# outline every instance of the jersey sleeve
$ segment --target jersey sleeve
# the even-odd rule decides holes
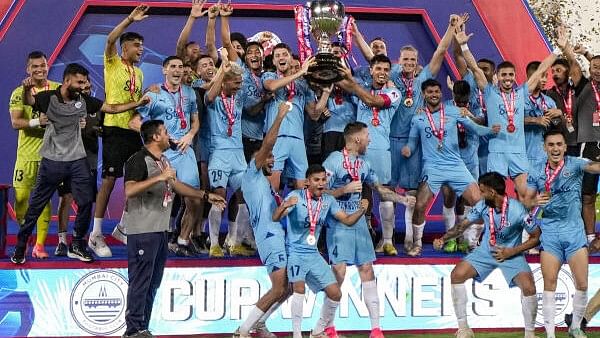
[[[150,102],[147,104],[139,107],[135,110],[141,115],[143,120],[146,120],[151,118],[151,112],[156,104],[157,98],[158,100],[158,96],[157,94],[152,92],[149,92],[145,94],[150,98]]]
[[[475,222],[483,220],[483,211],[485,210],[486,206],[484,200],[480,201],[473,207],[471,209],[467,215],[466,217],[469,222]]]
[[[383,98],[385,102],[383,107],[381,108],[391,108],[395,111],[396,111],[400,104],[401,100],[401,95],[400,91],[395,88],[391,88],[384,92],[383,92],[378,95]]]
[[[191,115],[198,115],[198,110],[196,92],[190,87],[188,87],[189,96],[190,104],[190,109]]]
[[[261,77],[261,82],[263,86],[263,90],[264,89],[264,85],[265,81],[270,80],[278,79],[277,78],[277,74],[273,72],[265,72]]]
[[[94,114],[101,110],[103,103],[102,101],[94,97],[93,97],[86,95],[82,95],[82,96],[86,103],[86,108],[88,116],[89,115]]]
[[[23,105],[24,107],[23,98],[23,87],[19,86],[12,92],[9,103],[9,111],[23,111]]]
[[[323,194],[325,201],[323,201],[329,204],[329,211],[328,215],[333,215],[333,216],[337,215],[340,211],[343,211],[338,204],[333,196],[329,194]]]
[[[296,203],[301,203],[302,198],[301,197],[298,192],[298,190],[293,190],[295,191],[291,191],[285,198],[284,201],[289,201],[291,197],[295,196],[296,198],[297,196],[298,202]],[[287,208],[287,210],[288,214],[294,212],[296,208],[295,204],[294,206]]]
[[[538,183],[539,178],[540,180],[539,174],[537,174],[534,170],[530,170],[527,177],[527,184],[529,188],[533,190],[538,191],[540,190]],[[538,166],[534,166],[533,169],[534,169]]]
[[[134,181],[138,182],[146,180],[148,176],[147,166],[145,160],[145,156],[143,152],[139,152],[134,155],[126,162],[124,170],[124,182],[130,181]]]
[[[367,174],[365,178],[365,182],[369,184],[374,185],[379,183],[379,179],[374,169],[373,168],[371,163],[368,164],[368,169]]]
[[[590,162],[590,160],[588,159],[576,157],[571,158],[575,161],[576,167],[579,172],[582,173],[584,172],[585,168]]]
[[[333,153],[332,152],[322,164],[326,171],[327,179],[328,177],[327,184],[327,188],[329,189],[333,189],[334,184],[335,166],[332,157]]]
[[[558,108],[557,107],[557,105],[555,101],[549,96],[545,95],[543,96],[546,102],[547,107],[550,109]]]

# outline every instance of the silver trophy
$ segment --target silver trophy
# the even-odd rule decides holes
[[[333,0],[318,0],[311,1],[309,6],[311,15],[310,22],[311,32],[318,45],[317,52],[315,56],[316,64],[309,68],[309,73],[308,77],[309,81],[315,82],[321,84],[330,84],[342,80],[340,59],[332,54],[330,38],[338,32],[341,24],[345,15],[345,7],[341,1]]]

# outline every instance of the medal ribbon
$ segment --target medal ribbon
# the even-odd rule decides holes
[[[310,224],[309,235],[314,236],[317,222],[318,222],[322,205],[322,197],[318,197],[317,207],[315,212],[313,215],[312,208],[312,197],[310,191],[307,189],[305,189],[305,195],[307,202],[307,208],[309,219]]]
[[[228,121],[228,126],[227,133],[230,138],[232,136],[233,126],[235,122],[235,116],[234,112],[235,106],[235,95],[233,95],[228,99],[223,92],[221,92],[221,96],[222,100],[224,106]]]
[[[596,86],[594,83],[593,79],[590,83],[594,93],[596,104],[597,107],[595,113],[597,116],[594,120],[596,121],[600,121],[600,95]]]
[[[426,113],[430,126],[432,130],[432,134],[437,138],[438,138],[440,144],[443,144],[444,132],[445,116],[445,112],[443,104],[441,104],[439,109],[440,113],[440,126],[439,131],[435,125],[435,122],[433,118],[432,113],[429,108],[430,107],[426,107]]]
[[[413,78],[406,78],[404,75],[404,73],[401,74],[401,79],[406,89],[406,98],[412,98],[413,96],[413,90],[414,76],[413,74]]]
[[[490,236],[489,243],[492,247],[496,245],[496,233],[494,215],[494,208],[490,207],[488,208],[489,220]],[[500,228],[497,230],[500,231],[506,226],[506,216],[508,205],[508,196],[504,196],[501,212]]]
[[[560,94],[563,101],[566,118],[566,119],[568,123],[572,123],[573,117],[572,113],[573,109],[573,102],[574,90],[569,86],[567,86],[566,95],[563,95],[559,88],[555,87],[555,90]]]
[[[134,67],[129,65],[123,58],[122,61],[125,66],[126,66],[129,77],[129,89],[131,100],[135,100],[136,86],[136,78],[135,69]]]
[[[372,123],[374,126],[378,126],[380,124],[379,113],[379,108],[375,107],[372,107],[373,116]],[[375,96],[375,92],[372,88],[371,90],[371,94]]]
[[[168,180],[166,180],[165,183],[166,188],[164,193],[163,195],[163,199],[162,206],[166,208],[169,202],[171,202],[173,198],[172,188]],[[169,168],[169,164],[162,161],[162,158],[161,160],[155,161],[161,173],[164,172],[165,169]]]
[[[347,171],[352,178],[353,181],[359,181],[359,175],[360,161],[357,155],[355,161],[353,166],[349,160],[349,156],[348,151],[345,147],[342,151],[343,155],[343,166]]]
[[[547,103],[546,103],[545,99],[541,93],[538,97],[539,99],[540,97],[540,104],[538,104],[537,98],[532,95],[529,95],[529,98],[536,108],[540,109],[542,113],[545,113],[548,109]]]
[[[183,97],[182,89],[181,84],[178,89],[175,93],[179,94],[178,100],[176,97],[174,93],[169,90],[169,85],[165,82],[163,85],[164,88],[170,96],[175,106],[175,110],[180,122],[181,129],[183,130],[187,128],[187,123],[184,112],[183,107],[184,98]]]
[[[513,125],[514,127],[514,122],[515,100],[515,93],[514,89],[512,89],[510,95],[510,103],[508,100],[505,93],[501,91],[501,95],[507,114],[508,121],[508,125]]]
[[[294,17],[296,30],[296,34],[298,45],[299,56],[301,64],[313,54],[312,48],[310,42],[310,31],[309,18],[310,12],[308,8],[299,4],[294,7]]]
[[[44,90],[42,91],[46,91],[50,90],[50,85],[48,81],[46,79],[46,82],[44,86]],[[35,86],[31,88],[32,94],[34,96],[38,93],[35,88]]]
[[[483,96],[483,91],[482,93],[481,89],[478,89],[478,100],[483,113],[485,114],[487,113],[487,109]]]
[[[545,182],[545,190],[550,193],[552,183],[555,181],[564,166],[564,158],[559,164],[552,174],[550,174],[551,169],[548,161],[545,168],[546,179]]]

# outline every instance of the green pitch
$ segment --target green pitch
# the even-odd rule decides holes
[[[454,334],[386,334],[384,333],[386,338],[455,338]],[[503,333],[479,333],[475,332],[475,338],[522,338],[524,333],[516,331],[515,332]],[[600,338],[600,332],[588,332],[588,338]],[[344,337],[351,338],[368,338],[368,335],[365,334],[361,335],[344,335]],[[568,334],[565,332],[557,332],[556,337],[559,338],[568,338]],[[542,332],[538,332],[536,337],[545,337],[545,334]]]

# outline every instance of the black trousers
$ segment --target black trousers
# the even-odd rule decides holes
[[[126,335],[131,335],[143,330],[147,330],[149,325],[154,299],[162,280],[164,269],[168,254],[168,232],[152,232],[154,233],[132,234],[128,235],[127,247],[128,257],[128,273],[129,283],[127,297],[127,308],[125,316],[126,324]]]

